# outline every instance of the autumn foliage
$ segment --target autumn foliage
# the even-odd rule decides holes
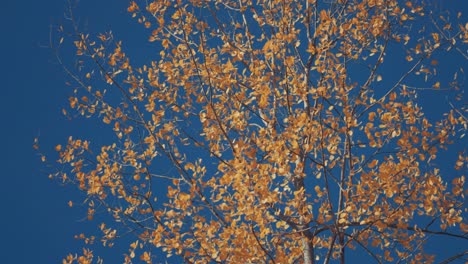
[[[74,43],[80,69],[65,69],[75,88],[67,114],[103,120],[113,144],[96,146],[92,140],[70,137],[67,143],[57,146],[59,169],[50,176],[76,186],[87,195],[88,219],[92,220],[96,211],[105,208],[110,216],[105,223],[97,223],[103,233],[82,236],[86,243],[102,243],[108,247],[118,242],[121,235],[131,233],[134,241],[122,255],[123,262],[159,263],[165,261],[195,263],[312,263],[347,262],[359,255],[369,262],[425,263],[466,257],[466,251],[448,255],[424,249],[433,240],[448,237],[466,244],[468,239],[465,194],[467,155],[460,146],[467,128],[466,110],[463,105],[463,68],[453,64],[443,69],[439,61],[450,54],[467,63],[468,24],[463,23],[463,15],[445,13],[422,1],[371,0],[299,1],[202,0],[180,1],[131,1],[127,11],[149,31],[146,37],[156,47],[145,65],[135,65],[126,51],[125,41],[116,40],[109,31],[95,36],[76,32]],[[420,97],[422,93],[442,94],[445,99],[432,109],[421,107]],[[85,250],[83,256],[69,255],[63,263],[89,263],[96,258],[91,250]]]

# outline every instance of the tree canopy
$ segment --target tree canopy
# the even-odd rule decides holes
[[[140,65],[132,62],[130,49],[125,46],[125,36],[115,37],[110,31],[94,35],[82,32],[71,14],[71,38],[63,27],[58,35],[74,40],[76,68],[63,66],[74,90],[64,114],[100,120],[108,126],[105,132],[112,144],[93,145],[93,139],[70,137],[66,143],[55,146],[59,158],[50,177],[77,186],[86,196],[87,217],[91,221],[96,211],[107,211],[106,223],[97,223],[102,233],[80,236],[86,244],[101,243],[111,247],[122,235],[133,236],[127,252],[120,252],[124,263],[143,262],[158,263],[164,260],[189,263],[344,263],[360,258],[371,262],[426,263],[466,259],[467,250],[448,255],[426,248],[432,241],[448,237],[467,244],[468,236],[465,195],[467,152],[462,146],[467,126],[466,101],[463,97],[468,38],[468,24],[462,14],[445,11],[423,1],[371,0],[306,0],[300,1],[202,0],[178,1],[130,1],[127,11],[149,31],[145,38],[153,43],[155,52],[147,55],[147,63]],[[99,253],[86,248],[81,255],[69,254],[63,263],[91,263]],[[59,63],[72,56],[57,54]],[[63,38],[54,46],[59,51]]]

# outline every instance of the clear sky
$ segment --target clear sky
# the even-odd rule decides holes
[[[95,223],[91,225],[82,219],[84,214],[79,205],[71,209],[66,203],[80,195],[74,188],[61,187],[59,183],[49,180],[46,171],[32,148],[34,138],[39,136],[44,150],[49,151],[58,143],[67,139],[70,134],[79,135],[86,131],[92,131],[92,123],[69,121],[61,114],[61,110],[67,103],[67,98],[72,93],[71,88],[65,85],[66,78],[60,67],[56,63],[48,46],[50,26],[56,26],[62,23],[67,0],[55,0],[39,1],[33,0],[15,1],[2,1],[0,12],[1,39],[0,43],[2,58],[1,66],[2,92],[0,96],[2,150],[0,156],[3,181],[0,185],[1,208],[0,221],[3,231],[1,232],[0,263],[59,263],[66,254],[80,250],[81,244],[74,240],[73,236],[83,230],[97,231]],[[80,1],[79,10],[83,24],[88,24],[90,30],[97,31],[114,28],[114,32],[130,32],[141,28],[130,17],[126,11],[127,1],[87,1]],[[114,263],[109,257],[105,263]]]
[[[80,120],[68,120],[61,113],[61,109],[67,105],[67,98],[72,93],[71,88],[65,85],[66,78],[59,65],[55,63],[52,52],[48,47],[50,27],[61,24],[67,0],[8,0],[3,2],[0,8],[0,26],[1,76],[2,84],[0,98],[1,127],[0,131],[2,146],[0,154],[1,173],[3,180],[0,186],[1,209],[0,222],[4,230],[0,232],[2,243],[0,250],[0,263],[61,263],[61,259],[69,253],[79,251],[82,245],[72,237],[84,230],[99,234],[95,223],[89,223],[82,218],[86,215],[79,205],[72,209],[68,207],[67,202],[81,196],[72,186],[61,187],[59,183],[49,180],[46,171],[32,147],[34,137],[40,137],[42,148],[50,152],[57,143],[63,142],[71,135],[92,135],[97,124]],[[143,38],[132,38],[145,31],[126,13],[127,1],[95,0],[81,0],[77,11],[84,25],[93,33],[111,28],[116,37],[124,39],[130,46],[142,45],[139,49],[144,51],[132,54],[134,60],[143,59],[152,48]],[[120,263],[122,251],[113,254],[108,248],[98,252],[105,257],[105,263]],[[464,9],[468,17],[468,1],[447,0],[443,5]],[[464,245],[447,245],[442,245],[441,251],[451,247],[464,247]],[[95,141],[106,140],[97,133]]]

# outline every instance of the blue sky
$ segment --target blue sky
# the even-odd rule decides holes
[[[68,120],[61,114],[61,110],[67,103],[67,99],[72,89],[64,85],[66,79],[60,67],[55,62],[48,46],[49,28],[62,23],[66,2],[62,0],[34,1],[4,1],[0,10],[2,40],[0,42],[2,54],[1,77],[3,81],[0,109],[1,109],[3,150],[0,155],[3,180],[0,191],[2,213],[0,218],[1,226],[5,229],[1,232],[2,246],[0,252],[1,263],[61,263],[61,259],[68,253],[80,249],[80,245],[72,237],[83,229],[94,230],[94,226],[82,220],[84,215],[79,206],[71,209],[66,205],[69,200],[80,195],[74,188],[63,188],[59,184],[48,179],[46,172],[32,148],[34,138],[40,136],[41,144],[45,151],[50,151],[54,145],[65,140],[72,134],[80,134],[90,129],[93,124]],[[88,18],[89,29],[98,31],[115,27],[117,31],[128,31],[140,28],[131,19],[126,10],[127,1],[81,1],[79,11],[82,16]]]
[[[64,188],[58,183],[48,179],[47,174],[32,147],[34,137],[40,137],[42,149],[49,151],[58,143],[63,142],[71,135],[94,135],[93,129],[98,128],[99,124],[80,120],[67,120],[61,113],[61,109],[66,106],[68,97],[73,91],[65,85],[66,78],[59,65],[55,63],[51,50],[47,48],[49,40],[49,28],[63,22],[63,14],[66,4],[65,0],[38,1],[34,0],[16,1],[12,0],[4,2],[0,10],[0,23],[2,38],[0,44],[2,55],[1,71],[2,87],[0,110],[2,122],[1,137],[3,142],[0,157],[3,181],[0,187],[1,208],[2,244],[0,251],[0,259],[2,263],[61,263],[61,259],[70,252],[75,252],[81,248],[81,244],[72,237],[83,230],[97,231],[96,223],[89,223],[83,220],[84,212],[78,205],[71,210],[67,204],[69,200],[79,200],[80,194],[71,186]],[[126,11],[127,1],[82,0],[77,11],[87,29],[92,32],[98,32],[112,28],[117,38],[123,38],[129,46],[138,46],[141,52],[131,54],[134,60],[143,60],[147,52],[152,52],[151,45],[142,38],[131,38],[144,32],[143,28],[134,21]],[[121,259],[121,252],[114,254],[108,249],[103,249],[99,251],[105,258],[105,263],[113,263]],[[467,10],[468,2],[448,0],[445,5]],[[97,134],[94,141],[105,141],[104,136]]]

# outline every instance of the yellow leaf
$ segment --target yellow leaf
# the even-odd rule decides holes
[[[374,168],[378,163],[378,160],[373,160],[372,162],[368,164],[369,169],[370,168]]]
[[[283,227],[284,225],[285,227],[285,222],[283,221],[280,221],[276,222],[276,228],[278,228],[278,229]]]
[[[130,247],[134,249],[136,249],[136,248],[138,245],[138,240],[130,244]]]
[[[148,262],[152,261],[151,260],[150,254],[148,252],[144,252],[140,257],[141,260]]]
[[[190,200],[191,197],[190,194],[184,193],[180,193],[179,198],[181,199],[179,200],[186,201]]]
[[[189,170],[194,171],[195,170],[195,166],[191,163],[187,163],[184,167],[185,170]]]

